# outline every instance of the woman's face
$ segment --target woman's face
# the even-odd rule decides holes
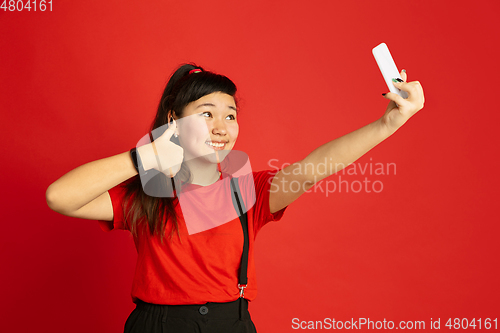
[[[190,159],[202,156],[208,158],[211,162],[216,163],[215,155],[215,151],[226,150],[230,150],[234,147],[239,131],[239,126],[237,120],[236,106],[234,98],[227,94],[220,92],[214,92],[188,104],[185,108],[181,119],[177,121],[179,138],[180,143],[184,150],[185,159]]]

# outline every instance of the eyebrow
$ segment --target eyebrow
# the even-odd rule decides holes
[[[206,106],[214,107],[216,106],[212,103],[205,103],[198,105],[196,108],[196,109],[201,107]],[[233,109],[231,110],[237,111],[236,107],[232,106],[228,106],[228,108]]]

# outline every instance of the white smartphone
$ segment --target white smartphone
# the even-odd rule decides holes
[[[396,93],[402,97],[406,99],[408,96],[406,92],[399,89],[394,86],[392,79],[402,79],[394,61],[392,57],[386,44],[382,43],[372,49],[372,52],[390,92]]]

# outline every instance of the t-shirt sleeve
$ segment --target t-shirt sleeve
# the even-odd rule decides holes
[[[269,222],[274,221],[279,221],[282,217],[286,208],[286,207],[274,213],[270,213],[269,199],[272,188],[271,184],[275,174],[281,170],[266,170],[253,173],[253,178],[255,189],[255,197],[256,199],[253,214],[254,227],[256,231]]]
[[[103,231],[108,232],[114,229],[128,230],[125,226],[124,220],[123,205],[124,196],[126,191],[124,184],[128,181],[126,181],[112,188],[108,191],[111,201],[113,208],[113,221],[98,220],[99,225]]]

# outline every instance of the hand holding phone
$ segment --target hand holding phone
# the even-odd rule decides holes
[[[393,85],[393,79],[402,79],[394,61],[392,57],[386,44],[382,43],[371,50],[373,54],[386,83],[390,91],[397,94],[406,99],[408,96],[406,92],[401,90],[397,88]]]

